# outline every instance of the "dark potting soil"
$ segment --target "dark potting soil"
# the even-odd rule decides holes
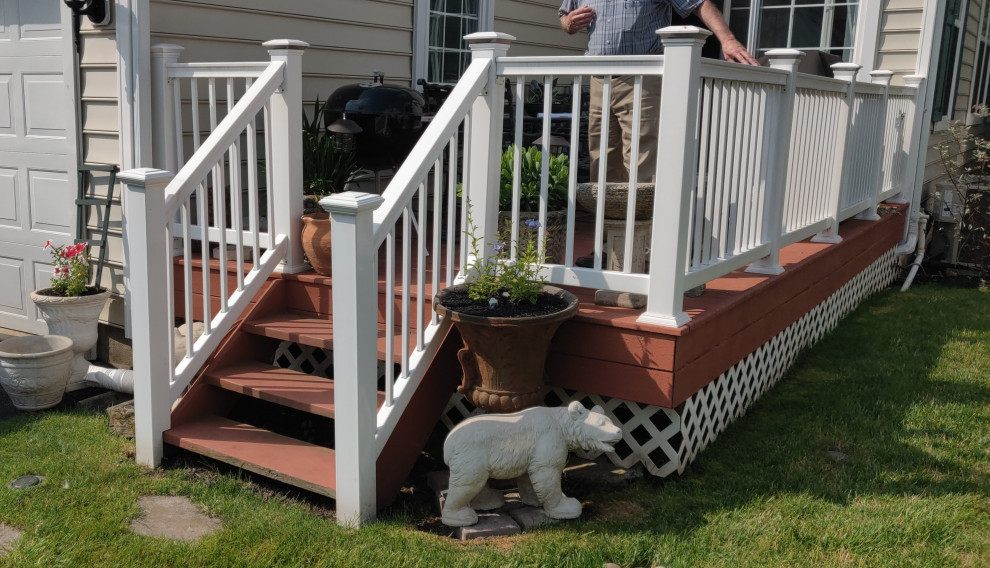
[[[483,317],[522,317],[552,314],[564,310],[569,303],[558,296],[547,293],[542,293],[535,303],[512,304],[502,293],[497,297],[498,305],[492,308],[488,300],[478,302],[470,299],[466,290],[458,290],[449,293],[445,296],[443,304],[448,309],[462,314]]]
[[[103,289],[95,286],[87,286],[84,292],[81,293],[80,296],[86,296],[98,294],[103,292]],[[37,291],[36,293],[41,296],[55,297],[59,297],[63,295],[55,292],[50,288],[45,288]]]

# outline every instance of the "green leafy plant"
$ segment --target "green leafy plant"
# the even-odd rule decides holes
[[[87,289],[87,283],[90,271],[90,259],[86,250],[88,243],[82,243],[71,245],[54,246],[49,239],[44,246],[45,250],[50,250],[53,260],[54,274],[50,281],[52,291],[56,294],[62,296],[81,296]]]
[[[542,151],[536,147],[525,147],[520,154],[520,211],[534,212],[539,210],[541,174],[542,164]],[[549,161],[549,169],[547,193],[548,199],[547,210],[566,209],[569,166],[568,156],[564,154],[555,155],[551,154]],[[501,162],[499,207],[503,210],[511,209],[512,197],[514,146],[510,146],[503,152]]]
[[[322,125],[325,109],[318,96],[313,104],[312,120],[303,108],[303,167],[304,193],[313,194],[320,197],[343,190],[345,184],[359,169],[356,164],[355,152],[344,150],[334,138],[327,136]]]
[[[973,133],[971,127],[954,120],[943,136],[943,142],[936,146],[945,177],[949,183],[947,191],[953,195],[935,194],[937,202],[954,204],[952,214],[958,218],[958,227],[948,227],[942,224],[936,224],[937,230],[958,231],[960,259],[976,267],[980,281],[987,281],[990,277],[990,140]],[[977,105],[974,109],[974,115],[985,119],[990,118],[990,109],[985,105]]]
[[[489,245],[493,254],[483,261],[480,249],[484,246],[483,237],[477,236],[476,226],[469,213],[467,235],[470,240],[474,262],[468,266],[468,272],[475,272],[475,278],[468,282],[468,294],[472,301],[498,303],[501,297],[513,304],[536,303],[546,281],[540,275],[545,253],[541,251],[538,240],[541,229],[539,221],[533,220],[525,220],[525,227],[520,227],[518,239],[514,242],[512,238],[512,223],[508,220],[497,234],[496,242]],[[511,252],[513,243],[516,249],[516,258],[512,261]]]

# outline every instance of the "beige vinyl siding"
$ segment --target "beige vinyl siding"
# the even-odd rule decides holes
[[[387,82],[410,85],[411,81],[413,0],[287,0],[274,4],[257,0],[151,0],[151,23],[152,43],[171,43],[184,47],[179,61],[261,61],[270,59],[262,43],[271,39],[287,38],[301,40],[310,44],[303,57],[304,100],[312,100],[318,95],[324,99],[335,89],[349,83],[368,80],[374,70],[384,71]]]
[[[560,29],[557,13],[561,2],[553,0],[497,0],[495,4],[495,30],[513,35],[517,38],[509,51],[509,55],[519,56],[581,55],[587,46],[587,35],[583,33],[569,35]]]
[[[876,68],[893,71],[892,84],[903,85],[903,76],[914,74],[917,68],[917,59],[921,37],[922,19],[924,0],[889,0],[885,3],[881,19],[881,25],[877,51]]]
[[[117,51],[115,21],[107,26],[95,27],[84,17],[81,28],[80,78],[81,108],[80,122],[82,137],[82,163],[119,165],[120,160],[117,67]],[[111,290],[113,294],[101,317],[101,321],[120,327],[124,326],[123,301],[123,244],[120,199],[120,184],[115,188],[109,223],[107,254],[100,285]],[[104,213],[103,207],[89,207],[86,220],[88,240],[97,240]],[[94,177],[93,187],[97,196],[106,197],[108,178],[102,174]],[[97,257],[99,250],[95,245],[90,251],[93,258]]]

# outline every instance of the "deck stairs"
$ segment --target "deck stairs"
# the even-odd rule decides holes
[[[166,443],[327,497],[336,498],[336,458],[333,446],[335,406],[332,364],[316,365],[322,372],[305,363],[300,371],[277,365],[276,354],[280,347],[295,350],[311,348],[314,355],[332,357],[333,342],[330,279],[310,273],[298,275],[273,275],[243,319],[234,328],[172,411],[172,427],[163,434]],[[417,396],[407,408],[394,443],[387,441],[378,459],[378,508],[392,503],[456,386],[455,377],[441,362],[424,377],[422,396]],[[379,357],[384,365],[384,329],[379,329]],[[383,406],[386,397],[379,384],[378,408]],[[382,293],[380,307],[387,299]]]

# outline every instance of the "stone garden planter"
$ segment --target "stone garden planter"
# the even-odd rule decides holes
[[[16,409],[29,411],[43,410],[57,405],[61,401],[74,361],[73,341],[67,337],[62,336],[44,335],[11,338],[0,342],[0,383]]]

